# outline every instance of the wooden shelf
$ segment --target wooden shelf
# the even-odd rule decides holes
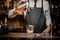
[[[40,37],[36,36],[32,36],[31,34],[23,33],[9,33],[8,35],[0,36],[1,37],[6,37],[17,38],[45,38],[47,37],[38,36]],[[49,36],[48,35],[47,39],[56,38],[60,38],[60,37],[56,36],[51,36],[53,37]],[[37,33],[35,34],[40,34],[41,33]],[[34,35],[35,33],[32,34]],[[28,35],[30,36],[27,36]]]
[[[8,12],[4,10],[0,10],[1,14],[6,15],[8,14]]]

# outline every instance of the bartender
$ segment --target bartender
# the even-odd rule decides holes
[[[49,33],[50,31],[51,24],[50,26],[51,22],[51,20],[50,13],[49,4],[47,0],[28,0],[28,8],[30,9],[26,10],[29,12],[26,12],[24,16],[25,16],[25,25],[29,25],[34,26],[34,33]]]
[[[22,2],[25,1],[26,1],[26,4],[18,6],[18,9],[19,8],[23,6],[26,6],[27,10],[25,11],[24,12],[25,24],[25,25],[29,25],[34,26],[34,33],[49,33],[51,28],[51,20],[50,13],[49,4],[47,0],[19,0],[21,1],[17,3],[20,3],[18,5]],[[10,17],[10,15],[14,16],[12,15],[14,11],[10,10],[12,11],[8,12],[12,14],[9,14]],[[18,12],[17,11],[17,13],[18,13]]]

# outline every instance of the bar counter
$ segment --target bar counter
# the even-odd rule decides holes
[[[23,33],[10,33],[7,35],[0,35],[0,37],[5,37],[16,38],[50,38],[48,39],[53,38],[60,38],[60,37],[54,36],[50,36],[52,35],[46,36],[47,35],[43,36],[45,35],[40,36],[39,37],[40,33],[35,33],[31,34]]]

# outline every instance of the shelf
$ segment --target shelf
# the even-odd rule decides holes
[[[0,14],[7,15],[8,14],[7,11],[3,10],[0,10]]]

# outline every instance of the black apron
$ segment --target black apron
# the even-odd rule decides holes
[[[40,8],[34,7],[32,10],[31,8],[29,13],[28,11],[27,14],[25,18],[25,25],[34,25],[34,33],[41,33],[46,27],[46,21],[43,10],[42,11],[43,8],[42,7]]]

